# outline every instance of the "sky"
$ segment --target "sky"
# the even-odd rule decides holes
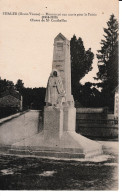
[[[25,87],[46,87],[48,78],[50,74],[52,68],[53,52],[53,48],[54,38],[61,32],[66,38],[70,40],[73,35],[75,34],[77,38],[81,37],[83,41],[86,51],[91,48],[93,53],[95,54],[95,58],[93,62],[93,70],[86,75],[82,80],[82,84],[89,81],[94,82],[93,76],[94,78],[98,72],[97,65],[96,53],[100,48],[100,42],[103,37],[103,27],[106,27],[106,23],[109,19],[112,12],[118,20],[118,0],[57,0],[0,0],[0,66],[0,77],[3,79],[11,80],[16,83],[18,79],[22,79]],[[41,16],[46,13],[51,14],[71,14],[74,16],[59,16],[59,19],[67,20],[67,22],[41,22]],[[17,15],[4,15],[3,12],[17,12]],[[27,15],[29,12],[34,13],[39,13],[42,15],[38,16]],[[30,19],[40,20],[40,22],[31,22]],[[19,15],[20,11],[23,15]]]

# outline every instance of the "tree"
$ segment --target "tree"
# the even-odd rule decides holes
[[[107,91],[109,87],[110,92],[111,91],[118,85],[118,22],[113,14],[110,17],[109,21],[107,23],[107,28],[104,28],[105,35],[104,36],[105,39],[103,40],[101,40],[101,48],[102,49],[98,50],[97,59],[98,57],[98,67],[99,71],[97,74],[97,79],[101,79],[103,83],[106,83]]]
[[[15,86],[18,92],[19,91],[21,93],[22,93],[24,86],[24,84],[22,80],[20,79],[18,79],[16,85]]]
[[[46,88],[40,87],[42,88],[23,88],[22,92],[23,100],[23,104],[24,108],[39,109],[43,109],[43,108],[45,104],[45,98]]]
[[[5,80],[0,79],[0,94],[5,91],[7,90],[11,90],[14,89],[14,83],[11,81],[4,79]]]
[[[75,35],[71,38],[70,42],[70,46],[71,60],[71,77],[72,89],[72,93],[74,97],[75,101],[79,101],[80,91],[81,86],[80,81],[88,72],[92,70],[92,63],[94,56],[95,55],[91,52],[91,48],[86,51],[84,47],[84,45],[82,39],[80,38],[77,39]]]
[[[102,83],[103,87],[102,94],[104,100],[105,106],[107,106],[112,109],[113,109],[113,105],[114,97],[113,90],[117,87],[118,83],[118,22],[114,15],[112,14],[110,17],[109,21],[107,23],[107,28],[104,28],[104,40],[101,40],[101,48],[98,52],[97,56],[98,60],[98,67],[99,71],[97,74],[97,79],[101,79],[103,84]]]
[[[83,107],[100,107],[102,106],[102,102],[100,101],[101,93],[96,87],[96,84],[94,83],[87,82],[83,85],[82,85],[81,89],[80,98],[82,104],[80,105]]]

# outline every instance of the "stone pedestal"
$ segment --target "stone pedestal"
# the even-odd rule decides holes
[[[75,131],[76,119],[76,109],[73,107],[67,107],[61,108],[49,106],[50,107],[45,107],[44,114],[44,138],[45,140],[54,139],[60,139],[63,133],[63,132],[68,131]]]
[[[72,107],[64,107],[63,112],[64,112],[63,117],[64,118],[63,129],[65,131],[75,131],[76,123],[76,108]]]
[[[76,109],[73,107],[63,107],[61,108],[49,106],[50,107],[45,107],[44,114],[44,140],[49,140],[53,138],[53,140],[56,139],[60,139],[63,134],[63,132],[68,131],[75,131],[76,121]]]
[[[61,138],[61,137],[63,133],[63,108],[55,108],[51,106],[47,107],[45,107],[44,114],[44,138],[45,142],[47,140],[49,140],[53,138],[53,140],[56,139],[56,140]]]

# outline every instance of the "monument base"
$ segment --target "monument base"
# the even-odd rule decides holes
[[[75,132],[75,121],[76,109],[73,107],[58,108],[50,107],[46,107],[44,111],[44,130],[41,132],[29,138],[23,140],[12,145],[10,150],[9,148],[9,152],[15,154],[34,155],[47,157],[66,158],[84,158],[91,157],[102,154],[102,146],[98,143],[87,138]]]
[[[37,134],[30,138],[24,140],[17,143],[13,144],[9,150],[10,153],[14,154],[33,155],[48,157],[65,158],[84,158],[93,157],[102,154],[102,146],[98,143],[91,140],[74,132],[64,132],[61,138],[57,140],[53,139],[47,141],[49,142],[45,142],[44,135],[44,133],[41,133]]]

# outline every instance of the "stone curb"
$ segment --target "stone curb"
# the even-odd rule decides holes
[[[9,116],[5,118],[0,119],[0,125],[2,125],[4,123],[9,121],[22,115],[30,111],[31,110],[25,110],[27,111],[20,112],[16,114]]]

